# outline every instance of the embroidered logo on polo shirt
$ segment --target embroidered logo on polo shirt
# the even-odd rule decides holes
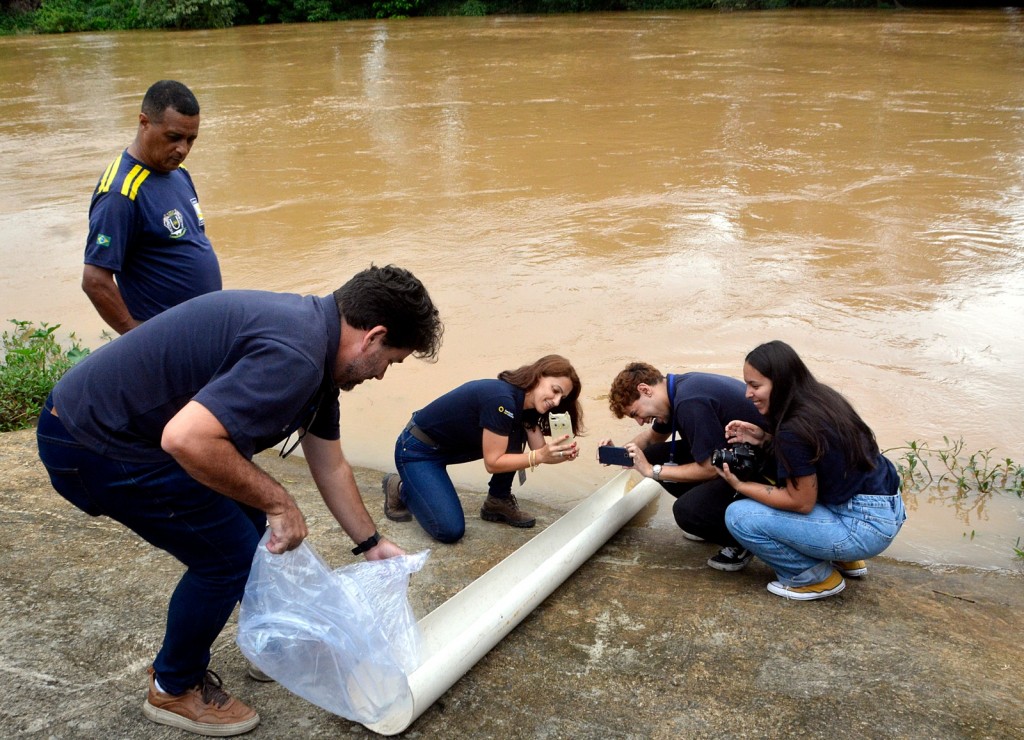
[[[111,244],[111,237],[107,235],[103,234],[98,234],[96,240],[96,244],[101,247],[109,247]]]
[[[503,414],[509,417],[515,419],[514,414],[503,406],[498,406],[498,412]]]
[[[180,212],[176,208],[164,214],[163,223],[168,230],[170,237],[176,239],[184,236],[187,231],[184,220]]]

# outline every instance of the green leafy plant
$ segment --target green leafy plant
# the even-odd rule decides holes
[[[927,442],[909,441],[904,447],[890,448],[885,453],[900,452],[899,458],[893,458],[902,480],[904,492],[926,493],[929,501],[951,502],[960,511],[981,510],[993,494],[1012,493],[1024,499],[1024,466],[1008,458],[994,459],[991,449],[966,454],[964,440],[943,437],[943,447],[933,449]],[[1017,558],[1024,559],[1019,537],[1014,551]],[[971,530],[970,538],[974,539],[975,532]]]
[[[991,450],[980,450],[969,455],[964,452],[965,443],[962,438],[954,440],[943,436],[944,447],[933,450],[927,442],[909,441],[907,446],[887,449],[886,453],[897,451],[903,453],[895,462],[903,482],[904,490],[919,491],[931,489],[941,494],[950,493],[957,498],[964,498],[971,494],[990,494],[994,492],[1008,492],[1024,498],[1024,466],[1009,458],[993,459]],[[943,466],[933,473],[929,460],[937,457]]]
[[[10,319],[15,329],[3,332],[0,340],[0,433],[31,427],[41,410],[47,396],[54,385],[67,370],[89,353],[89,349],[82,347],[72,333],[70,349],[63,349],[55,334],[60,325],[49,326],[45,322],[36,327],[33,322]]]

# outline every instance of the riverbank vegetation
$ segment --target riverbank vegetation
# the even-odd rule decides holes
[[[943,437],[943,444],[933,448],[928,442],[908,441],[905,447],[893,448],[884,451],[895,463],[902,480],[904,493],[920,493],[927,496],[929,501],[953,507],[962,512],[979,512],[994,494],[1014,494],[1019,498],[1024,498],[1024,466],[1008,458],[993,457],[992,450],[980,450],[967,455],[964,439]],[[1024,544],[1019,537],[1013,549],[1017,558],[1024,561]],[[899,453],[899,457],[894,457],[892,453]]]
[[[864,8],[905,8],[910,0],[885,2],[878,0],[475,0],[0,0],[0,33],[52,33],[152,29],[212,29],[243,25],[312,22],[419,16],[466,16],[658,10],[754,10],[799,7]]]
[[[71,335],[70,346],[66,349],[60,344],[55,334],[60,325],[50,326],[44,323],[37,326],[33,322],[10,319],[15,328],[0,335],[0,433],[28,428],[33,426],[52,387],[66,371],[89,352]]]

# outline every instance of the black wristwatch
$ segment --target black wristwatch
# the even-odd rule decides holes
[[[376,530],[369,538],[362,542],[352,549],[352,555],[358,555],[371,549],[377,545],[382,537]]]

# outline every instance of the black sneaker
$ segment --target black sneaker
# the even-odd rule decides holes
[[[750,561],[753,557],[753,553],[741,547],[723,547],[719,553],[708,560],[707,565],[712,568],[722,571],[738,571],[744,568]]]

